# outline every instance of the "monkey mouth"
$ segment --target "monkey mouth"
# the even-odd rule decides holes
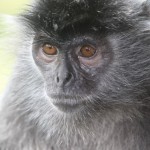
[[[73,104],[61,103],[53,103],[54,106],[59,110],[63,112],[70,113],[76,112],[80,110],[81,106],[80,104],[75,104],[71,105]]]
[[[61,95],[51,95],[53,105],[59,110],[63,112],[70,113],[77,112],[83,108],[84,103],[81,99],[81,97],[77,96]]]

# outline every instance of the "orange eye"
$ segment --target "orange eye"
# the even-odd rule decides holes
[[[89,45],[87,45],[83,46],[80,50],[81,56],[84,57],[91,57],[96,53],[96,49]]]
[[[49,44],[45,44],[42,48],[43,52],[48,55],[56,55],[57,53],[57,48]]]

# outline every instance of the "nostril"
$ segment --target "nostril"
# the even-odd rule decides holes
[[[56,78],[57,83],[59,83],[60,79],[59,81],[59,77]]]
[[[72,73],[68,73],[65,80],[65,83],[69,82],[72,78],[73,77]]]

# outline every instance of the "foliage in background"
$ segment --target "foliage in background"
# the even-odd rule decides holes
[[[29,0],[0,0],[0,14],[9,14],[14,15],[18,13],[20,13],[20,10],[21,12]]]
[[[13,66],[15,58],[11,49],[11,44],[8,42],[6,41],[11,41],[11,30],[13,30],[13,27],[12,29],[13,24],[11,15],[15,15],[21,12],[25,7],[29,0],[0,0],[0,94],[1,94],[9,79],[9,77],[11,73]],[[13,46],[12,47],[13,49]]]

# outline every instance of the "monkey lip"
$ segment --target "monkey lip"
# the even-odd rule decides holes
[[[84,102],[80,99],[82,98],[77,96],[61,95],[51,95],[53,105],[59,110],[65,112],[76,112],[81,109],[82,106],[83,108]]]
[[[80,109],[82,105],[78,104],[74,104],[60,103],[53,103],[56,108],[61,111],[70,113],[75,112],[76,112]]]

